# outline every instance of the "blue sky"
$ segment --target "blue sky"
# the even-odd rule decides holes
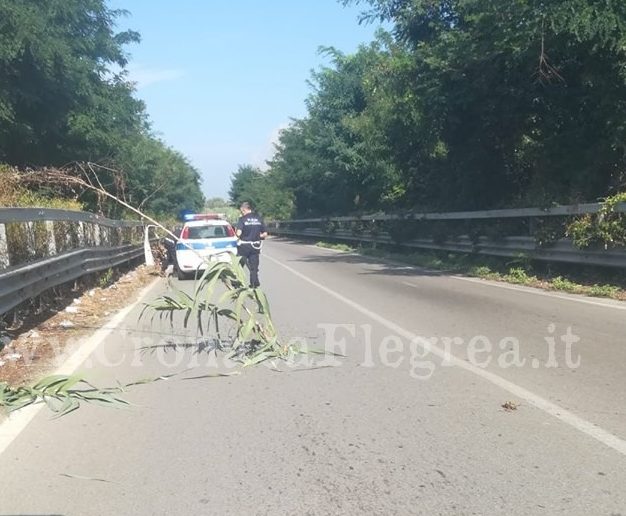
[[[249,163],[261,166],[272,154],[272,143],[291,117],[302,117],[305,113],[304,99],[310,91],[306,83],[311,70],[328,62],[317,53],[320,46],[333,46],[346,53],[352,52],[361,44],[373,40],[377,26],[358,24],[359,7],[345,8],[335,0],[231,0],[227,2],[212,0],[109,0],[110,7],[128,9],[132,14],[118,23],[120,29],[131,28],[141,33],[142,43],[128,47],[131,57],[129,68],[131,79],[137,82],[137,95],[145,101],[155,130],[167,143],[187,156],[202,174],[204,195],[226,197],[230,184],[230,177],[239,164]]]

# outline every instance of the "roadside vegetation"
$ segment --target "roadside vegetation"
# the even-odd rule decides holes
[[[266,171],[246,165],[234,171],[231,199],[251,198],[269,220],[412,210],[426,212],[528,207],[593,202],[622,193],[626,188],[626,15],[623,2],[572,0],[494,2],[490,0],[342,0],[363,7],[363,23],[382,20],[389,30],[380,32],[376,40],[347,55],[334,48],[323,48],[329,64],[313,72],[306,116],[296,119],[282,132]],[[572,228],[583,242],[585,228]]]
[[[236,223],[240,216],[238,205],[234,206],[228,201],[220,197],[214,197],[206,200],[204,207],[204,212],[211,213],[216,213],[223,214],[228,221],[232,224]]]
[[[0,183],[2,187],[0,190],[0,207],[33,207],[52,208],[72,210],[83,210],[83,205],[79,200],[60,196],[52,195],[47,191],[40,192],[34,189],[29,189],[19,180],[17,171],[11,167],[4,165],[0,165]]]
[[[322,242],[316,243],[318,247],[344,252],[350,252],[432,270],[496,281],[587,296],[602,297],[626,301],[626,274],[622,271],[617,272],[591,267],[584,268],[535,262],[521,256],[517,258],[503,258],[468,255],[458,253],[409,251],[404,252],[390,251],[383,247],[362,246],[354,247],[342,243]]]
[[[312,72],[306,115],[293,121],[280,134],[274,155],[264,170],[244,164],[234,171],[230,196],[233,201],[252,199],[268,220],[286,220],[380,213],[422,213],[553,206],[602,201],[600,213],[575,217],[539,217],[534,220],[398,221],[383,224],[323,222],[321,229],[330,239],[339,225],[357,235],[362,231],[387,231],[396,241],[419,237],[441,243],[465,234],[474,242],[483,237],[494,241],[507,236],[531,236],[540,248],[566,237],[583,250],[626,248],[626,214],[614,210],[626,197],[626,14],[624,3],[571,0],[495,2],[488,0],[341,0],[342,4],[362,6],[361,23],[384,21],[386,29],[378,32],[375,40],[348,54],[332,47],[321,48],[328,64]],[[419,265],[570,292],[623,298],[621,275],[598,270],[533,264],[493,263],[486,257],[476,264],[455,256],[423,253],[396,257]]]

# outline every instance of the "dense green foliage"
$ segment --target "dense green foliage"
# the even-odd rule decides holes
[[[125,12],[108,9],[105,0],[0,0],[0,162],[20,167],[60,166],[77,161],[96,162],[126,173],[126,196],[138,204],[150,196],[143,208],[160,213],[175,212],[182,208],[200,208],[204,199],[199,187],[199,174],[184,157],[153,136],[143,103],[134,97],[134,86],[128,79],[125,69],[127,58],[124,49],[126,44],[139,41],[139,35],[133,31],[115,32],[115,22]]]
[[[274,195],[279,191],[294,195],[296,215],[329,215],[381,209],[454,210],[593,201],[618,192],[626,186],[626,3],[608,0],[376,0],[342,0],[346,4],[365,4],[364,20],[384,20],[391,28],[391,33],[380,33],[376,41],[347,56],[327,48],[333,64],[314,73],[307,115],[283,131],[268,173],[263,174]]]
[[[567,230],[567,234],[572,240],[577,247],[584,248],[592,246],[602,246],[606,249],[610,247],[619,246],[623,247],[626,246],[626,213],[616,212],[615,209],[619,203],[626,203],[626,191],[622,193],[606,198],[603,203],[598,213],[585,215],[577,218],[568,225]]]
[[[203,213],[218,213],[223,215],[227,220],[233,224],[237,222],[241,215],[239,209],[235,207],[226,199],[219,197],[214,197],[212,198],[208,198],[205,202]]]
[[[275,219],[285,219],[290,217],[293,212],[293,196],[288,189],[276,185],[275,178],[255,167],[248,165],[239,166],[237,171],[232,178],[231,188],[229,192],[230,200],[235,206],[239,206],[241,202],[249,202],[261,215]]]

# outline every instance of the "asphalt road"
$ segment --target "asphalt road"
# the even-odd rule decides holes
[[[283,340],[338,353],[313,357],[278,372],[262,366],[228,378],[183,380],[217,370],[228,371],[230,365],[203,352],[177,327],[174,348],[169,326],[137,321],[138,306],[81,367],[95,381],[104,385],[179,371],[194,365],[195,369],[168,381],[134,388],[126,396],[135,406],[121,410],[86,406],[66,417],[52,421],[48,412],[41,410],[0,456],[0,514],[125,515],[257,514],[590,515],[626,515],[626,374],[626,305],[440,275],[293,243],[272,241],[266,245],[261,262],[261,282],[269,296]],[[148,299],[168,288],[163,280],[150,291]],[[191,282],[173,283],[189,290]]]

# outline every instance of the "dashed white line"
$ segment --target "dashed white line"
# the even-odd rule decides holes
[[[427,350],[457,367],[473,374],[512,394],[520,399],[565,423],[601,443],[626,456],[626,441],[548,400],[532,392],[489,371],[450,355],[443,349],[433,344]],[[422,343],[421,339],[415,334],[335,291],[319,283],[289,266],[266,254],[265,257],[279,266],[331,296],[386,327],[397,334],[413,342]]]

